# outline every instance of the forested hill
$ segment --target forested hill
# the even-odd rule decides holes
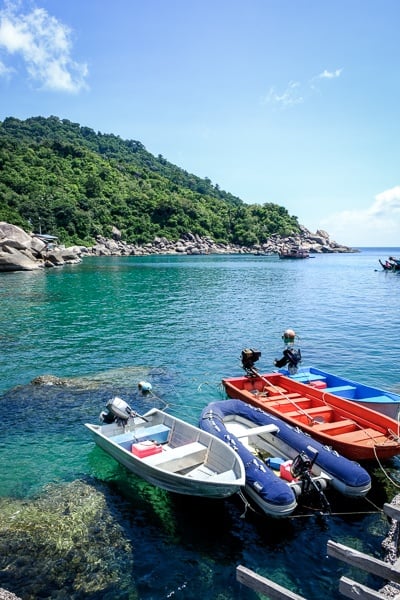
[[[113,226],[120,230],[124,241],[143,244],[160,235],[174,241],[187,232],[209,237],[218,242],[239,244],[246,246],[265,242],[272,233],[286,235],[300,230],[297,217],[289,215],[284,207],[271,203],[249,205],[233,195],[220,189],[207,178],[200,178],[170,163],[160,155],[156,157],[147,151],[140,141],[124,140],[115,135],[98,133],[87,127],[54,117],[35,117],[23,121],[10,117],[0,123],[0,220],[18,225],[28,230],[56,235],[65,243],[91,245],[98,234],[110,238]]]

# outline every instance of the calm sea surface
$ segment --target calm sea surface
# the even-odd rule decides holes
[[[383,272],[377,259],[400,254],[400,249],[363,248],[359,253],[340,255],[317,255],[310,260],[286,261],[274,257],[232,256],[87,258],[79,265],[37,272],[0,274],[0,500],[29,507],[50,483],[65,486],[83,478],[107,487],[120,502],[129,550],[117,559],[127,564],[113,592],[73,589],[74,569],[68,561],[61,569],[71,570],[64,597],[51,578],[43,577],[35,596],[42,598],[239,599],[257,598],[255,593],[235,582],[235,568],[239,563],[310,599],[338,599],[338,580],[343,573],[377,587],[378,583],[326,556],[326,542],[332,539],[377,556],[382,556],[381,542],[387,531],[387,522],[377,510],[399,492],[386,475],[397,481],[398,463],[394,459],[383,473],[377,465],[369,465],[374,487],[367,501],[333,500],[333,515],[322,518],[317,512],[277,521],[248,510],[243,519],[244,506],[240,498],[210,503],[197,499],[176,497],[141,482],[96,448],[82,423],[95,422],[107,399],[118,394],[140,411],[156,404],[197,425],[201,409],[211,401],[224,398],[220,383],[222,376],[241,375],[240,356],[243,347],[261,349],[260,370],[272,370],[274,357],[281,357],[283,329],[290,327],[297,331],[304,365],[313,365],[400,393],[400,309],[400,274]],[[16,579],[8,573],[4,541],[0,548],[0,585],[25,598],[34,598],[30,582]],[[30,382],[43,374],[65,379],[63,385],[38,385]],[[137,384],[142,378],[152,382],[154,396],[145,398],[138,394]],[[30,569],[43,570],[32,555]],[[111,569],[106,562],[99,569]]]

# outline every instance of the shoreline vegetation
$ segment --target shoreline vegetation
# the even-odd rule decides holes
[[[214,242],[211,237],[186,233],[175,242],[163,237],[155,237],[153,241],[142,245],[128,243],[121,239],[121,233],[115,226],[112,231],[112,238],[98,236],[94,245],[90,247],[74,245],[67,248],[54,236],[27,232],[15,225],[5,222],[0,222],[0,272],[27,271],[45,268],[59,267],[68,264],[78,264],[84,257],[97,256],[125,256],[234,254],[272,255],[278,254],[295,246],[307,250],[310,254],[333,253],[348,253],[358,251],[331,241],[328,233],[322,230],[312,233],[301,225],[301,231],[288,236],[273,234],[265,243],[246,246]]]
[[[0,123],[0,198],[0,222],[11,223],[27,231],[51,234],[68,247],[95,247],[97,251],[135,255],[154,253],[201,253],[275,252],[277,247],[285,243],[285,239],[311,237],[312,251],[338,251],[339,245],[328,241],[324,231],[312,234],[299,224],[298,217],[290,214],[286,208],[267,199],[262,203],[246,203],[206,177],[201,178],[170,162],[161,155],[152,155],[138,140],[124,140],[114,134],[104,134],[65,119],[53,117],[31,117],[23,121],[9,116]],[[111,241],[119,243],[117,248]]]

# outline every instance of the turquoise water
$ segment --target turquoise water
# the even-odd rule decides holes
[[[382,272],[377,259],[400,253],[398,249],[371,249],[347,255],[318,255],[305,261],[282,261],[275,257],[233,256],[87,258],[79,265],[37,272],[0,274],[0,467],[0,498],[31,500],[50,482],[66,484],[82,477],[92,477],[118,493],[126,522],[126,532],[133,545],[133,566],[119,595],[114,591],[111,598],[170,598],[255,598],[255,594],[235,582],[235,567],[240,563],[310,599],[338,597],[338,579],[347,568],[326,556],[326,543],[330,538],[380,556],[382,539],[387,530],[386,520],[375,509],[397,492],[373,464],[370,468],[375,481],[370,503],[356,504],[337,499],[335,515],[327,518],[314,515],[277,522],[249,511],[242,519],[243,505],[237,498],[211,504],[199,500],[177,498],[143,484],[95,448],[82,423],[96,420],[107,399],[117,393],[142,411],[153,402],[196,424],[201,410],[209,402],[223,397],[220,378],[241,373],[240,354],[245,346],[262,350],[258,368],[269,371],[282,349],[281,331],[290,326],[297,331],[304,363],[400,392],[398,328],[400,297],[400,274]],[[0,585],[29,598],[28,583],[15,584],[0,570]],[[68,385],[46,386],[30,384],[34,378],[50,374],[67,380]],[[137,382],[144,377],[152,382],[154,397],[145,399],[138,394]],[[49,579],[39,597],[57,597]],[[89,595],[74,594],[74,598],[106,598],[100,593]],[[388,467],[394,478],[397,474],[397,458]]]

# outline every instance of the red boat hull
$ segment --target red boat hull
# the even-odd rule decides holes
[[[342,455],[353,460],[371,460],[377,458],[384,460],[400,454],[400,426],[398,422],[383,414],[376,412],[361,405],[299,382],[277,373],[261,375],[224,378],[222,382],[229,397],[239,399],[270,413],[301,429],[317,440],[336,449]]]

